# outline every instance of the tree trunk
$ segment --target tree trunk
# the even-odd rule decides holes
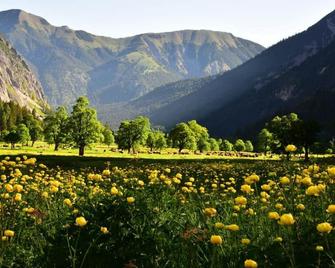
[[[32,141],[32,147],[34,147],[35,141]]]
[[[11,143],[11,149],[15,149],[15,143]]]
[[[183,148],[181,146],[179,149],[179,153],[180,155]]]
[[[55,143],[54,150],[54,151],[58,151],[59,145],[59,143]]]
[[[84,150],[85,146],[79,146],[79,156],[84,156]]]
[[[304,147],[305,151],[304,149],[305,152],[304,156],[305,154],[305,161],[308,162],[309,160],[309,150],[308,146],[306,146]]]

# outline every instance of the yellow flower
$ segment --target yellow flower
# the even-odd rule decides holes
[[[18,194],[15,194],[14,200],[17,202],[20,202],[22,199],[22,195],[20,193],[16,193]]]
[[[246,238],[242,238],[241,241],[242,244],[245,245],[249,245],[251,241],[249,240],[251,239]]]
[[[235,204],[238,205],[246,205],[247,203],[247,199],[243,196],[239,196],[235,198]]]
[[[285,176],[280,178],[280,182],[282,185],[286,185],[290,183],[290,179],[287,177]]]
[[[13,192],[13,190],[14,190],[12,185],[10,184],[6,184],[5,187],[6,191],[9,192]]]
[[[215,225],[215,227],[219,229],[223,229],[224,228],[224,224],[221,222],[216,222]]]
[[[86,219],[84,217],[80,216],[81,217],[77,217],[75,221],[77,226],[82,227],[84,227],[87,223]]]
[[[48,192],[44,191],[43,193],[42,191],[42,197],[44,198],[48,198],[49,196]]]
[[[102,175],[105,176],[109,176],[111,173],[109,169],[105,169],[104,171],[103,169]]]
[[[290,213],[288,214],[283,214],[280,218],[279,222],[277,222],[281,225],[293,225],[295,222],[293,215]]]
[[[277,212],[269,212],[268,214],[268,218],[272,220],[277,220],[281,217],[280,216]]]
[[[108,234],[109,232],[107,227],[101,227],[100,230],[103,234]]]
[[[232,231],[239,231],[239,229],[240,229],[238,225],[234,224],[230,224],[230,225],[225,226],[225,229]]]
[[[328,173],[330,177],[335,177],[335,167],[329,167],[327,170]]]
[[[135,198],[133,197],[127,197],[127,200],[128,204],[131,204],[135,202]]]
[[[320,252],[323,251],[324,251],[324,250],[323,246],[317,245],[315,249],[315,250]]]
[[[245,183],[247,184],[250,184],[258,182],[260,179],[258,175],[254,174],[253,174],[249,176],[245,179]]]
[[[271,186],[268,184],[263,184],[261,187],[262,190],[266,191],[270,191],[271,190]]]
[[[23,186],[19,184],[15,184],[14,186],[14,190],[19,193],[23,191]]]
[[[306,191],[306,195],[309,195],[318,196],[320,192],[320,190],[318,186],[312,185],[314,186],[309,186]]]
[[[282,237],[277,237],[273,240],[276,242],[280,242],[279,243],[283,241]]]
[[[112,195],[116,195],[120,192],[118,190],[114,185],[111,189],[111,193]]]
[[[5,236],[8,237],[14,237],[15,233],[14,231],[10,230],[5,230],[4,233]]]
[[[245,184],[243,185],[242,185],[240,189],[241,189],[242,192],[247,193],[248,193],[252,192],[252,188],[249,186],[251,185]]]
[[[211,217],[212,217],[216,216],[217,212],[218,211],[214,208],[205,208],[204,211],[205,215]]]
[[[53,185],[51,185],[50,188],[50,192],[55,193],[59,191],[59,188]]]
[[[215,245],[219,245],[223,243],[223,240],[221,236],[219,235],[212,235],[210,239],[210,242]]]
[[[69,207],[72,207],[72,203],[70,199],[66,198],[65,200],[64,198],[63,204]]]
[[[244,266],[246,268],[257,268],[258,266],[257,262],[251,259],[247,259],[246,261],[245,259]]]
[[[329,233],[331,232],[333,228],[331,224],[327,222],[323,222],[325,223],[321,223],[317,225],[317,230],[321,233]]]
[[[326,211],[329,213],[334,214],[335,214],[335,204],[330,204],[332,205],[329,205]]]
[[[312,183],[312,181],[310,177],[307,176],[305,177],[299,182],[305,185],[311,185]]]
[[[305,206],[303,204],[299,204],[295,207],[300,210],[305,210]]]
[[[286,152],[294,152],[298,149],[297,148],[295,145],[291,144],[290,144],[286,146],[285,149]]]

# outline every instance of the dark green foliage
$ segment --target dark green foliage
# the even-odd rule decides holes
[[[66,108],[62,106],[59,106],[56,111],[52,111],[48,114],[44,120],[44,131],[46,140],[50,143],[53,143],[55,146],[55,151],[57,151],[60,145],[68,140],[68,130],[69,132],[68,125],[68,114]]]
[[[96,110],[89,107],[89,100],[85,97],[80,97],[76,102],[73,108],[71,115],[68,120],[68,127],[69,135],[71,140],[79,149],[79,155],[82,156],[84,155],[84,151],[86,146],[98,140],[102,127],[100,122],[97,118]]]
[[[155,149],[160,150],[166,147],[167,145],[165,135],[162,131],[156,130],[152,130],[154,131],[149,132],[148,136],[146,140],[146,144],[148,148],[149,148],[151,152]]]
[[[233,149],[233,144],[227,140],[226,139],[222,141],[220,145],[220,150],[225,151],[232,151]]]
[[[0,102],[0,131],[7,130],[9,130],[21,123],[25,123],[31,115],[31,112],[30,112],[25,108],[20,107],[19,105],[13,102],[8,102],[8,103],[1,101]]]
[[[254,147],[251,141],[250,140],[246,140],[248,141],[245,141],[245,151],[248,152],[253,152],[254,151]]]
[[[173,146],[174,147],[179,149],[179,154],[184,149],[188,149],[193,150],[195,149],[197,145],[196,143],[196,139],[193,132],[189,126],[185,123],[180,123],[175,126],[175,128],[171,130],[170,135],[170,139],[172,140]]]
[[[246,147],[244,141],[241,139],[237,139],[234,145],[234,150],[239,151],[237,152],[244,151],[246,150]]]
[[[111,126],[105,125],[103,128],[102,132],[103,138],[102,142],[105,144],[109,146],[113,144],[115,140],[114,138],[114,134],[111,128],[109,127]]]
[[[150,130],[150,122],[148,118],[140,116],[132,120],[128,120],[121,122],[121,123],[116,136],[116,141],[120,149],[124,149],[129,151],[130,153],[131,149],[135,154],[136,148],[140,145],[144,145]]]

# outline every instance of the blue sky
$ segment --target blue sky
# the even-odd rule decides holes
[[[264,45],[269,46],[285,38],[305,29],[335,9],[335,0],[211,0],[93,0],[0,0],[0,10],[15,9],[21,9],[43,17],[56,26],[66,25],[71,28],[85,30],[94,34],[116,37],[123,37],[148,32],[160,32],[187,29],[205,29],[230,32],[237,36],[249,39]]]

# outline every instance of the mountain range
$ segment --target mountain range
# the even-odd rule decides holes
[[[280,42],[264,51],[252,59],[234,69],[205,82],[193,92],[151,112],[149,115],[156,124],[170,128],[177,122],[195,119],[209,128],[212,133],[217,136],[234,136],[255,134],[251,130],[260,128],[263,123],[275,115],[290,112],[296,112],[309,119],[317,119],[335,134],[334,128],[335,120],[333,116],[335,112],[335,74],[334,70],[335,64],[334,42],[335,38],[335,10],[305,31]],[[181,83],[177,87],[187,87],[187,82]]]
[[[0,12],[0,31],[26,60],[38,77],[43,87],[49,103],[54,106],[71,104],[78,96],[87,95],[98,108],[108,108],[111,103],[119,103],[128,102],[149,92],[155,88],[165,84],[183,79],[197,78],[221,73],[232,69],[248,60],[264,50],[262,46],[253,42],[240,38],[228,33],[201,30],[197,31],[189,30],[157,34],[151,33],[138,35],[131,37],[118,39],[93,35],[84,31],[75,31],[66,26],[58,27],[53,26],[43,18],[27,13],[21,10],[9,10]]]
[[[36,112],[41,114],[44,110],[48,108],[48,105],[45,99],[42,87],[23,59],[19,56],[14,48],[5,40],[0,35],[0,100],[4,102],[8,102],[12,101],[31,110],[35,110]]]
[[[267,49],[253,42],[239,38],[227,33],[200,30],[196,31],[189,30],[156,34],[144,34],[126,38],[116,39],[92,35],[83,31],[74,31],[65,26],[56,28],[42,18],[19,10],[0,12],[0,30],[27,62],[26,64],[9,43],[1,39],[2,61],[8,65],[1,69],[2,87],[1,98],[23,103],[27,98],[30,107],[43,107],[47,106],[44,94],[37,80],[27,67],[27,63],[41,82],[48,100],[53,105],[70,105],[79,95],[87,95],[97,108],[101,120],[112,122],[115,128],[121,120],[143,114],[149,116],[154,125],[163,127],[168,130],[179,122],[194,119],[207,127],[212,135],[219,137],[253,137],[264,124],[275,115],[296,112],[302,117],[319,121],[328,136],[335,135],[335,42],[335,10],[306,30]],[[26,88],[27,82],[18,82],[23,77],[30,82]],[[19,63],[4,60],[8,56]],[[15,73],[17,65],[20,71]]]

